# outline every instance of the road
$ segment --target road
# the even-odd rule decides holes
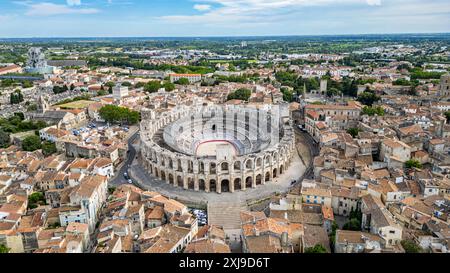
[[[127,158],[125,162],[122,165],[120,169],[116,171],[116,177],[109,181],[109,185],[115,187],[119,186],[123,184],[127,184],[129,182],[124,178],[123,174],[126,172],[129,173],[129,168],[133,162],[135,158],[137,153],[135,148],[133,144],[137,139],[139,136],[139,130],[137,130],[128,140],[128,149]]]

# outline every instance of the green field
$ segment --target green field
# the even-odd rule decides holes
[[[68,103],[62,105],[58,105],[62,108],[67,109],[82,109],[86,108],[91,104],[95,103],[96,102],[85,100],[79,100],[81,101],[76,101]]]

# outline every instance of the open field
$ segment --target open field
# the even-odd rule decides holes
[[[94,103],[93,101],[83,100],[79,100],[81,101],[78,101],[67,103],[59,106],[62,108],[67,109],[83,109],[89,106],[89,105]]]

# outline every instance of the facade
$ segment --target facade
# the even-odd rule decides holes
[[[129,92],[128,87],[120,85],[117,85],[113,87],[113,98],[118,101],[121,101],[123,98],[128,96],[129,94]]]
[[[177,82],[179,80],[184,78],[189,80],[190,83],[193,83],[198,82],[202,80],[202,75],[200,74],[171,74],[169,75],[171,83]]]
[[[446,74],[446,75],[441,76],[440,83],[440,96],[449,96],[450,94],[450,74]]]
[[[223,106],[190,107],[182,106],[159,115],[153,110],[142,110],[142,116],[143,120],[141,124],[142,156],[145,168],[153,175],[175,186],[190,190],[212,192],[231,192],[253,188],[273,181],[286,170],[290,163],[295,146],[295,137],[291,123],[287,119],[289,112],[286,106],[287,112],[274,107],[271,114],[264,110],[250,108],[231,105]],[[270,122],[270,128],[266,128],[256,120],[259,115],[265,115]],[[281,130],[281,139],[274,140],[273,136]],[[216,146],[201,146],[213,144],[219,142]],[[206,154],[199,154],[202,150]]]

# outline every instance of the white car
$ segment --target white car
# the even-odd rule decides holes
[[[129,179],[128,182],[129,184],[133,184],[133,180]]]

